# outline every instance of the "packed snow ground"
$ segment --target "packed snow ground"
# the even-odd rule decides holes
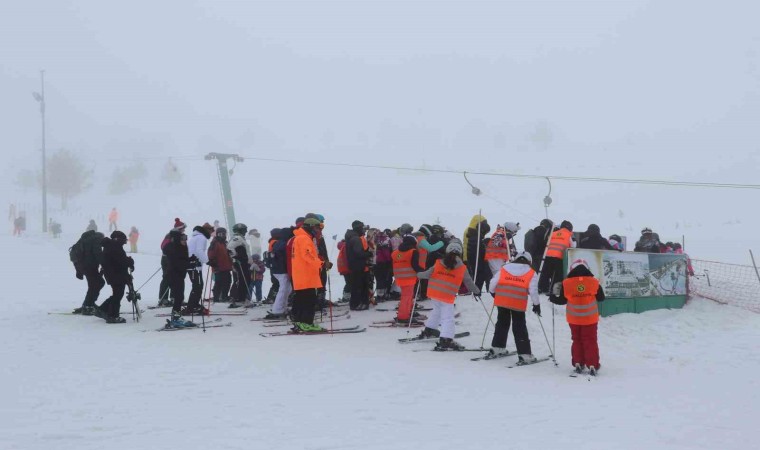
[[[166,333],[154,332],[165,321],[147,310],[143,322],[109,326],[99,318],[46,314],[51,311],[68,311],[81,303],[86,285],[75,278],[66,251],[68,241],[53,242],[32,236],[19,239],[3,236],[5,287],[0,294],[5,313],[0,316],[0,333],[5,355],[0,382],[3,405],[0,420],[0,449],[129,449],[174,448],[197,449],[502,449],[559,448],[610,449],[757,449],[756,419],[760,413],[760,389],[758,385],[760,315],[696,298],[682,309],[607,317],[600,322],[601,374],[597,379],[569,378],[569,332],[562,315],[556,316],[557,368],[550,361],[524,368],[506,369],[513,359],[471,362],[476,353],[413,352],[433,344],[399,345],[395,339],[407,336],[405,329],[370,329],[361,335],[261,337],[257,333],[276,329],[248,320],[265,312],[257,308],[244,317],[230,317],[234,327]],[[487,318],[482,307],[465,296],[456,302],[462,314],[457,330],[473,332],[461,342],[469,347],[479,347]],[[155,255],[136,255],[136,284],[140,285],[158,265]],[[535,315],[528,320],[534,353],[540,357],[549,353]],[[352,318],[336,325],[361,324],[392,317],[393,312],[352,312]],[[154,305],[158,279],[145,286],[143,305]],[[551,339],[551,306],[545,301],[543,322]],[[340,289],[338,276],[334,276],[333,297]],[[98,302],[111,293],[106,286]]]

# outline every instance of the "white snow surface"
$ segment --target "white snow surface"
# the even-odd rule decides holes
[[[760,411],[758,382],[760,315],[694,298],[684,309],[620,315],[602,319],[599,330],[602,370],[598,379],[568,378],[570,337],[561,307],[556,310],[556,340],[559,368],[549,362],[508,370],[515,357],[493,361],[470,362],[477,352],[455,353],[413,352],[433,344],[399,345],[395,339],[407,336],[405,329],[370,329],[360,335],[261,337],[257,333],[274,329],[249,320],[265,313],[259,308],[242,317],[229,317],[233,327],[165,333],[154,332],[165,321],[147,310],[141,323],[107,325],[99,318],[45,314],[51,311],[67,311],[81,304],[86,285],[75,278],[66,253],[69,242],[3,236],[5,287],[0,293],[4,313],[0,317],[0,333],[5,355],[0,381],[3,404],[0,420],[0,448],[5,449],[389,449],[528,449],[532,448],[637,449],[757,449],[756,419]],[[457,331],[470,331],[473,335],[459,340],[468,347],[479,347],[487,318],[482,306],[466,296],[456,300],[461,316]],[[142,284],[159,264],[156,255],[136,255],[136,285]],[[531,314],[528,322],[534,354],[545,357],[549,353],[536,316]],[[352,312],[352,319],[335,323],[337,327],[391,318],[393,312]],[[156,278],[143,289],[143,306],[155,304]],[[543,323],[551,340],[552,321],[550,304],[543,299]],[[333,298],[340,291],[339,276],[333,275]],[[98,303],[111,293],[107,285]]]

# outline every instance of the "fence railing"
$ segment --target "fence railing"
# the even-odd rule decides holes
[[[760,282],[753,266],[733,264],[702,260],[691,259],[694,275],[689,278],[689,287],[690,295],[697,295],[720,303],[740,307],[760,314]]]

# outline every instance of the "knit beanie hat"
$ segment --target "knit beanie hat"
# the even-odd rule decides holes
[[[364,230],[364,223],[359,220],[354,220],[356,221],[353,221],[351,226],[353,231],[359,232],[363,232]]]
[[[178,231],[181,231],[185,229],[186,228],[186,224],[182,222],[179,218],[175,218],[174,229]]]
[[[463,254],[463,249],[462,244],[457,241],[453,241],[449,243],[449,244],[446,248],[446,253],[454,253]]]
[[[412,235],[408,234],[403,237],[403,241],[402,241],[405,246],[414,247],[418,246],[417,245],[417,239]]]

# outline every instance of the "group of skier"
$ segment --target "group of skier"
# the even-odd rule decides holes
[[[527,309],[541,316],[540,294],[547,294],[551,302],[559,305],[566,304],[566,315],[573,337],[572,364],[578,372],[588,370],[592,373],[599,369],[599,354],[597,342],[598,302],[605,300],[602,288],[584,260],[570,262],[567,278],[563,276],[564,259],[570,247],[613,250],[623,240],[614,234],[609,240],[602,237],[598,225],[592,224],[576,240],[572,223],[563,220],[557,228],[548,218],[525,234],[524,251],[518,251],[515,238],[520,229],[519,223],[509,222],[497,225],[493,233],[485,217],[476,214],[471,220],[462,240],[455,237],[442,226],[422,224],[416,232],[409,223],[392,230],[373,229],[356,219],[339,244],[338,269],[347,282],[343,300],[355,311],[367,310],[374,302],[395,298],[400,300],[394,323],[403,326],[424,326],[419,338],[438,338],[436,350],[463,350],[462,345],[455,341],[455,301],[459,295],[471,295],[478,302],[482,291],[491,293],[496,311],[496,323],[488,358],[508,356],[506,341],[511,327],[520,364],[529,364],[537,360],[532,353],[526,322]],[[205,224],[194,227],[190,237],[185,234],[187,227],[178,217],[161,244],[162,253],[160,299],[172,307],[170,327],[195,326],[182,316],[208,314],[201,302],[204,296],[204,265],[213,275],[213,302],[230,302],[230,307],[253,307],[252,292],[258,285],[257,300],[261,302],[260,282],[267,267],[272,275],[272,287],[267,298],[272,305],[264,319],[291,319],[294,332],[315,332],[326,331],[314,323],[315,311],[326,305],[325,291],[329,284],[328,272],[332,267],[322,232],[325,219],[321,214],[310,213],[297,219],[294,226],[272,229],[263,257],[253,252],[245,237],[254,238],[243,223],[234,225],[229,241],[226,228]],[[108,239],[94,229],[88,229],[70,251],[78,278],[87,278],[88,289],[83,305],[74,312],[103,317],[109,323],[124,323],[118,312],[126,285],[130,284],[135,262],[122,250],[128,239],[121,231],[114,231]],[[107,281],[114,293],[99,307],[95,304],[99,291]],[[415,311],[416,304],[431,299],[432,306],[426,318]],[[183,308],[186,275],[192,284],[187,303]],[[651,239],[651,230],[645,229],[642,239]]]

